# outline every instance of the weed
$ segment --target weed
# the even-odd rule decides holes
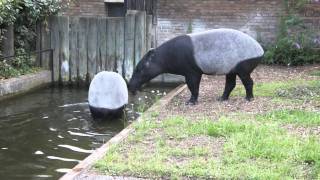
[[[272,121],[274,122],[287,123],[305,126],[319,126],[320,124],[320,113],[316,112],[310,112],[302,110],[276,110],[278,111],[273,111],[265,114],[259,115],[257,115],[257,120],[268,122]]]
[[[316,70],[318,71],[313,71],[309,74],[312,76],[320,76],[320,70]]]
[[[35,62],[34,63],[35,59],[34,57],[24,55],[25,53],[26,52],[22,49],[17,49],[17,55],[15,58],[11,59],[4,60],[0,60],[0,79],[4,78],[5,79],[22,75],[35,72],[39,70],[40,69],[34,66]]]
[[[316,63],[319,62],[320,56],[318,51],[314,49],[318,45],[314,41],[316,37],[316,33],[311,31],[305,27],[304,21],[300,18],[299,14],[299,10],[303,8],[307,1],[305,0],[298,0],[294,1],[284,0],[283,3],[286,10],[281,17],[279,27],[279,32],[275,44],[269,45],[264,56],[264,63],[269,64],[278,64],[291,66]]]
[[[265,97],[282,98],[290,99],[295,100],[313,100],[320,99],[320,85],[319,81],[308,81],[292,80],[294,81],[281,82],[277,82],[259,83],[254,86],[255,96]],[[235,95],[242,96],[246,93],[243,87],[237,86],[232,94],[233,96]]]
[[[181,179],[181,178],[222,179],[301,179],[305,178],[316,179],[320,171],[320,143],[317,138],[309,136],[302,138],[290,135],[286,130],[279,127],[277,122],[264,120],[263,123],[251,121],[238,120],[233,120],[228,117],[221,117],[218,121],[213,121],[207,118],[195,121],[192,121],[180,116],[169,118],[157,123],[151,122],[142,122],[135,125],[137,132],[149,134],[156,129],[176,136],[170,141],[180,142],[177,137],[207,136],[212,138],[219,137],[224,137],[226,141],[223,148],[223,154],[219,159],[215,158],[211,149],[207,146],[193,146],[186,149],[177,147],[167,142],[167,136],[156,136],[156,146],[151,149],[138,143],[120,145],[107,154],[105,158],[97,163],[95,167],[100,171],[109,174],[125,175],[152,178],[166,178]],[[302,117],[313,117],[318,118],[318,116],[310,115],[299,112],[288,112],[283,116]],[[131,147],[129,151],[122,151],[123,146]],[[172,159],[178,159],[178,163],[172,163]],[[175,128],[178,133],[170,132]],[[275,118],[279,118],[276,114]],[[287,118],[283,118],[285,122]],[[246,115],[241,115],[241,118]]]

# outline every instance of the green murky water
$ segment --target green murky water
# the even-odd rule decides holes
[[[136,118],[140,114],[136,111],[149,107],[157,99],[161,97],[175,86],[156,86],[154,87],[147,87],[135,96],[129,98],[130,102],[126,109],[126,115],[121,119],[116,119],[111,121],[99,122],[95,122],[91,117],[87,102],[87,89],[70,89],[46,88],[21,96],[8,100],[0,101],[0,179],[11,180],[21,179],[25,180],[30,179],[57,179],[74,166],[81,160],[88,156],[91,152],[123,129],[128,123]]]

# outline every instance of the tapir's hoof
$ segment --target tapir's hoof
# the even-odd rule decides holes
[[[217,100],[221,102],[229,100],[228,99],[228,98],[221,96],[222,97],[218,97]]]
[[[185,103],[187,105],[197,105],[198,103],[198,101],[190,100]]]
[[[249,102],[253,101],[255,99],[252,97],[245,97],[245,101],[246,100]]]

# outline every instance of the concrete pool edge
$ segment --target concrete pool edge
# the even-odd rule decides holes
[[[17,95],[23,94],[30,91],[31,90],[44,86],[50,83],[51,83],[51,71],[46,70],[42,70],[40,71],[35,73],[24,75],[18,77],[2,80],[0,82],[0,101],[13,97]]]
[[[90,155],[82,161],[77,165],[70,171],[60,178],[60,180],[65,180],[80,179],[82,178],[78,176],[83,176],[85,179],[87,175],[85,173],[86,171],[91,168],[94,163],[98,160],[104,157],[112,145],[116,145],[122,141],[130,135],[130,133],[134,131],[133,125],[131,123],[129,126],[124,129],[119,133],[112,138],[106,143],[101,146],[101,147],[97,149]],[[161,98],[158,102],[152,105],[145,113],[147,113],[158,109],[163,106],[164,106],[170,102],[173,98],[184,90],[187,86],[184,84],[182,84],[171,91],[165,96]],[[137,122],[140,122],[144,119],[140,116],[137,120]]]

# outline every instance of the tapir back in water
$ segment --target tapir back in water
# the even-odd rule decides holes
[[[262,48],[258,42],[248,35],[239,31],[231,29],[215,29],[204,32],[184,35],[176,37],[164,43],[156,49],[152,49],[144,56],[135,69],[128,86],[130,91],[134,92],[139,89],[142,85],[158,75],[164,73],[170,73],[184,76],[188,87],[191,92],[191,97],[188,103],[193,104],[197,103],[200,82],[202,74],[215,75],[226,75],[226,82],[224,92],[219,100],[227,100],[231,92],[234,88],[236,84],[236,75],[239,76],[246,90],[246,98],[249,102],[253,97],[252,88],[253,90],[253,81],[250,75],[262,59],[264,52]]]

